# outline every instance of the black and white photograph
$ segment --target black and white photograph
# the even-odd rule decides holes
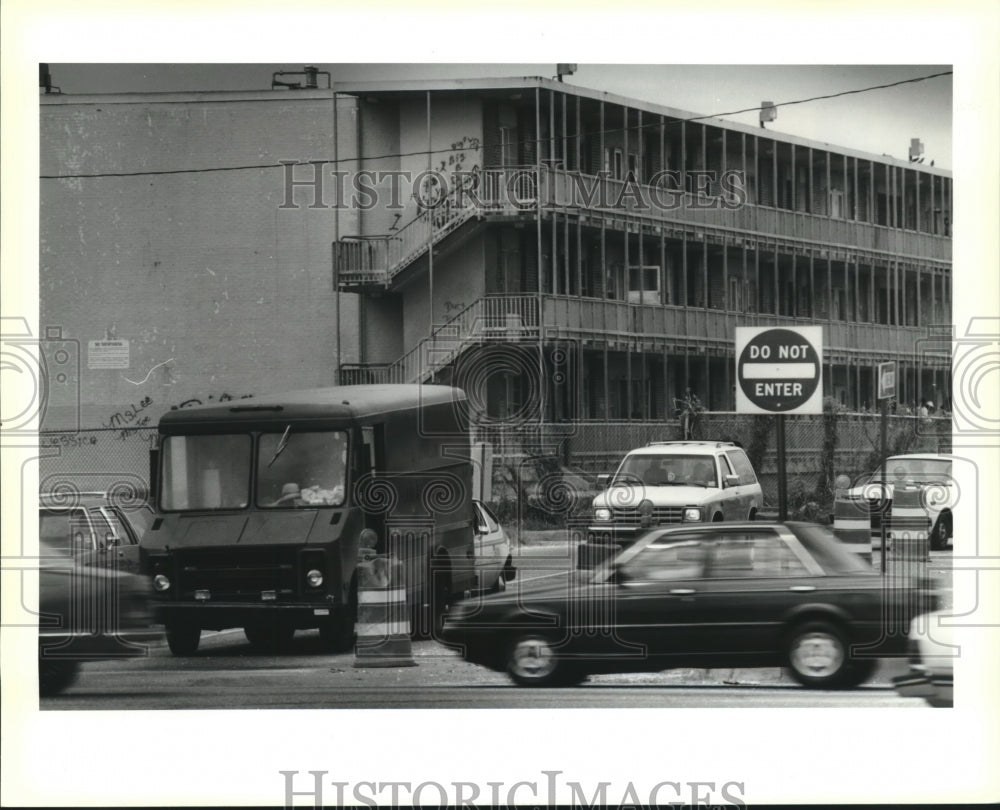
[[[891,4],[847,14],[732,15],[726,51],[694,47],[719,38],[722,16],[684,14],[707,28],[675,53],[653,45],[669,11],[623,8],[617,34],[556,5],[541,16],[558,36],[544,37],[520,15],[467,19],[479,40],[493,24],[521,48],[451,42],[455,18],[441,10],[381,24],[376,13],[303,4],[295,16],[150,7],[142,21],[115,11],[39,13],[13,2],[4,34],[3,187],[3,803],[24,805],[535,806],[747,807],[766,802],[974,802],[1000,798],[994,762],[1000,549],[993,500],[1000,457],[1000,294],[997,269],[997,14],[966,4],[903,20],[892,43],[878,33]],[[114,44],[106,54],[78,39],[103,25]],[[95,780],[94,758],[114,750],[119,765]],[[807,47],[825,29],[853,48]]]

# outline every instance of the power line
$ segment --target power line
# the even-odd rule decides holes
[[[290,165],[331,165],[398,158],[427,156],[433,154],[449,154],[462,151],[471,151],[471,147],[451,147],[435,150],[424,150],[405,153],[392,153],[375,156],[344,158],[336,160],[316,160],[243,165],[224,167],[133,171],[135,172],[106,172],[86,174],[39,175],[40,179],[56,180],[173,175],[272,169]],[[911,78],[884,84],[795,100],[774,103],[773,107],[783,107],[809,103],[900,86],[952,75],[954,71],[944,71],[931,75]],[[675,126],[686,123],[761,111],[761,105],[738,110],[690,117],[663,122],[663,126]],[[592,137],[597,135],[638,131],[659,126],[661,122],[647,124],[581,132],[572,136],[565,135],[560,138]],[[518,141],[523,144],[537,144],[549,141],[551,138],[529,138]]]

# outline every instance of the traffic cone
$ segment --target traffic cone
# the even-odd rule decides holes
[[[385,555],[366,556],[358,565],[358,610],[356,627],[355,668],[416,666],[412,652],[408,609],[402,564],[393,557]]]

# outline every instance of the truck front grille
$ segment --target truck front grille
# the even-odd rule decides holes
[[[193,599],[196,591],[209,591],[211,601],[261,601],[261,592],[272,591],[278,601],[294,597],[297,590],[297,557],[295,549],[235,549],[221,550],[188,549],[177,552],[176,569],[179,576],[178,593],[183,599]]]

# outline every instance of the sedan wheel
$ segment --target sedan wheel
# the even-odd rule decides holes
[[[787,650],[787,658],[792,676],[800,683],[806,686],[825,688],[834,688],[845,685],[849,668],[846,646],[839,633],[830,625],[820,622],[815,622],[802,625],[794,629],[789,639]]]
[[[530,634],[516,638],[509,648],[507,659],[507,672],[515,683],[522,686],[565,686],[577,684],[585,680],[587,674],[583,670],[572,666],[560,659],[550,639],[538,634]]]
[[[560,669],[560,664],[548,639],[535,635],[520,637],[512,644],[508,657],[507,669],[510,676],[517,684],[525,686],[543,686],[555,683]]]
[[[39,696],[49,696],[57,694],[71,685],[78,676],[80,667],[79,663],[75,661],[39,660]]]

